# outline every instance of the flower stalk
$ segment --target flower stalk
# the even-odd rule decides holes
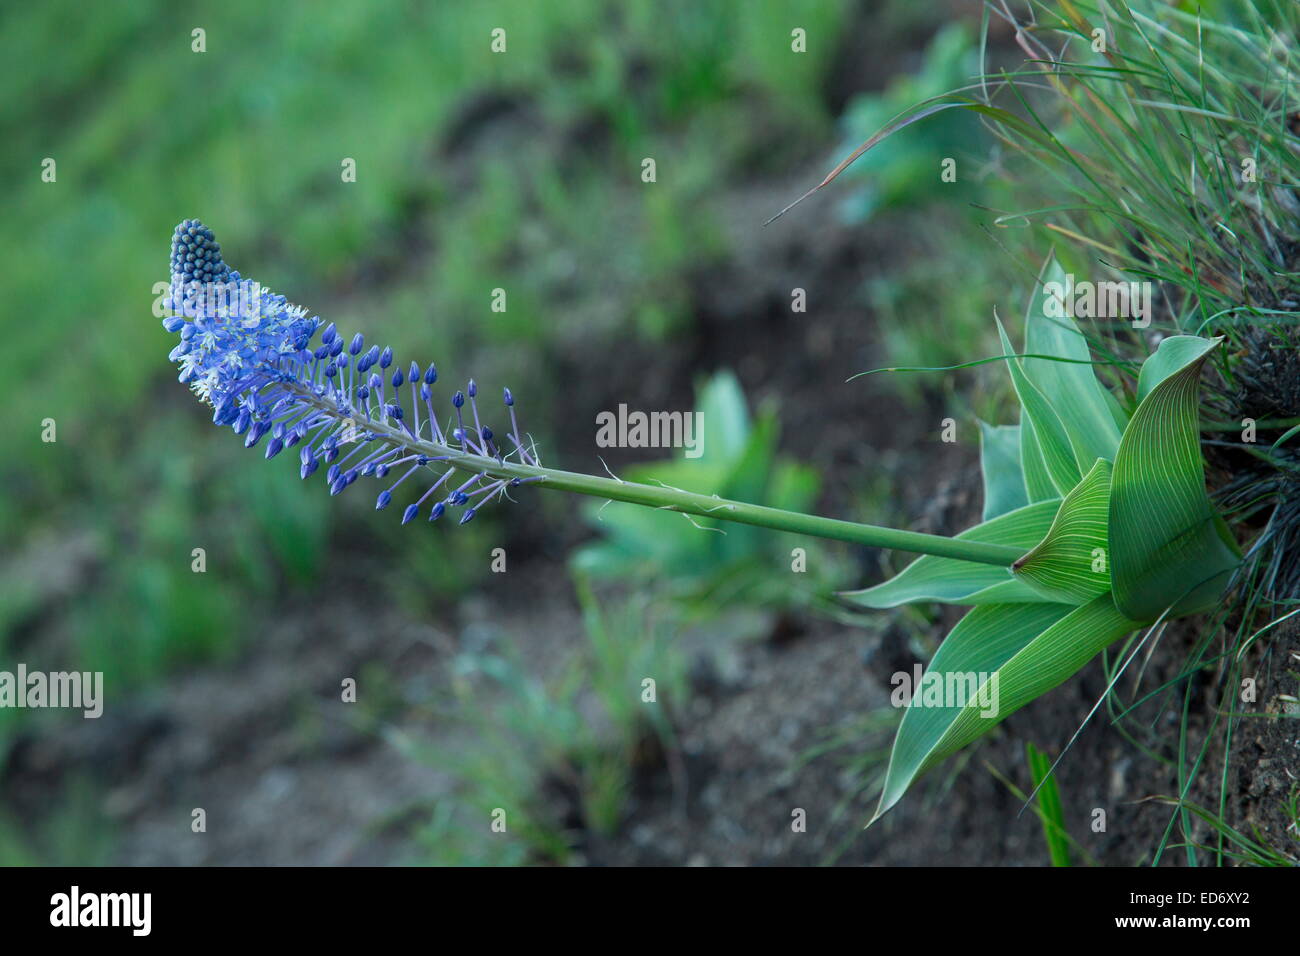
[[[381,421],[370,421],[364,427],[382,442],[400,446],[468,474],[513,482],[537,483],[547,488],[693,515],[718,519],[867,546],[1008,567],[1025,554],[1023,548],[884,527],[790,511],[676,489],[566,471],[475,454],[412,435]],[[297,389],[302,400],[328,412],[333,404],[308,389]]]

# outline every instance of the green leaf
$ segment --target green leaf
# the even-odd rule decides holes
[[[697,407],[703,414],[703,451],[699,458],[691,460],[697,464],[729,463],[742,454],[749,439],[750,423],[748,408],[741,385],[733,373],[723,369],[697,389]]]
[[[1201,365],[1220,340],[1212,340],[1190,335],[1165,337],[1160,343],[1155,353],[1151,354],[1143,364],[1139,374],[1137,399],[1140,404],[1163,381],[1187,368],[1191,363],[1196,363],[1196,371],[1189,373],[1198,380]]]
[[[1046,600],[1033,589],[1014,579],[1008,569],[949,558],[924,556],[914,561],[892,578],[878,585],[840,595],[853,603],[872,608],[883,609],[920,601],[937,601],[956,604],[974,604],[996,599],[1001,603],[1015,603],[1021,601],[1042,602]],[[1059,502],[1054,500],[1029,505],[970,528],[955,537],[959,539],[1010,545],[1028,550],[1040,541],[1049,529]],[[983,592],[994,587],[1000,588],[990,596]]]
[[[739,526],[728,528],[726,533],[698,530],[713,525],[709,518],[695,519],[694,525],[678,514],[619,502],[592,502],[584,509],[589,521],[602,535],[576,551],[572,562],[578,571],[603,579],[654,574],[678,579],[706,575],[741,555],[751,555],[760,549],[765,532],[757,528]],[[629,479],[765,503],[768,485],[775,464],[776,416],[767,414],[756,423],[751,421],[743,393],[733,373],[722,370],[697,388],[697,406],[703,413],[702,454],[696,458],[687,458],[680,452],[674,457],[628,468],[623,474]]]
[[[1022,416],[1020,427],[1020,459],[1027,497],[1030,502],[1056,499],[1060,497],[1052,483],[1051,479],[1047,472],[1032,424],[1027,416]]]
[[[1053,866],[1070,866],[1070,849],[1068,832],[1064,823],[1064,814],[1057,780],[1051,773],[1051,759],[1031,743],[1026,742],[1026,758],[1031,774],[1032,787],[1037,790],[1037,800],[1046,843]]]
[[[995,584],[969,595],[966,599],[952,603],[962,606],[975,606],[988,604],[1055,603],[1053,599],[1044,595],[1040,590],[1019,579],[1009,577],[1005,581]]]
[[[987,521],[1030,503],[1026,494],[1025,480],[1020,460],[1020,426],[995,426],[980,421],[981,449],[981,465],[984,493],[983,520]]]
[[[775,414],[763,414],[754,421],[749,435],[730,463],[727,474],[716,493],[722,497],[754,502],[768,502],[777,455],[779,425]],[[762,549],[763,530],[756,528],[743,529],[727,527],[724,534],[710,534],[712,548],[723,562],[740,560]],[[678,486],[688,488],[697,487],[688,479]],[[697,519],[697,523],[710,524],[702,519]]]
[[[925,677],[909,703],[895,739],[880,801],[871,823],[898,802],[914,780],[948,756],[984,734],[1016,710],[1068,679],[1106,646],[1140,626],[1119,612],[1109,593],[1078,607],[1059,604],[986,605],[974,608],[953,629],[935,655]],[[927,702],[926,689],[939,679],[949,689],[968,675],[982,675],[976,693],[962,701],[951,698],[935,704]]]
[[[1123,437],[1114,466],[1110,508],[1111,566],[1115,603],[1134,620],[1152,621],[1169,609],[1174,616],[1195,613],[1215,605],[1241,555],[1206,495],[1204,469],[1199,443],[1197,395],[1201,367],[1220,340],[1178,335],[1165,339],[1144,366],[1138,384],[1143,397]]]
[[[1121,435],[1127,427],[1130,417],[1128,412],[1110,389],[1103,387],[1106,403],[1112,417]]]
[[[1012,565],[1012,572],[1019,579],[1024,580],[1051,600],[1074,604],[1082,604],[1111,589],[1107,563],[1109,500],[1112,466],[1108,460],[1098,459],[1091,470],[1063,501],[1046,536],[1033,550]],[[1094,570],[1100,560],[1101,570]]]
[[[1009,357],[1006,361],[1022,410],[1022,428],[1028,420],[1049,477],[1058,497],[1063,496],[1078,483],[1082,474],[1062,422],[1051,404],[1026,375],[1018,359]],[[1014,355],[1010,341],[1002,324],[997,322],[1001,344],[1005,354]]]
[[[1065,361],[1026,357],[1021,363],[1024,373],[1052,406],[1059,418],[1080,469],[1087,469],[1096,459],[1114,460],[1121,436],[1108,396],[1090,364],[1092,357],[1087,341],[1073,319],[1064,314],[1058,290],[1071,299],[1073,291],[1066,288],[1067,276],[1053,256],[1049,256],[1040,272],[1038,288],[1026,313],[1025,353],[1055,356]]]

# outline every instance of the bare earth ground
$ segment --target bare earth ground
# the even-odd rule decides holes
[[[419,822],[421,809],[450,784],[444,774],[405,757],[352,719],[337,701],[337,676],[376,662],[404,676],[400,694],[414,701],[446,692],[445,666],[458,637],[388,617],[356,622],[323,606],[262,635],[248,655],[229,671],[180,677],[151,700],[20,743],[5,784],[12,808],[34,812],[58,782],[59,768],[87,768],[108,786],[105,809],[117,834],[113,861],[128,864],[367,864],[401,862],[410,857],[401,821]],[[583,857],[592,864],[717,864],[1020,865],[1046,862],[1039,823],[985,766],[989,764],[1025,788],[1024,739],[1053,751],[1074,731],[1104,686],[1098,665],[1008,720],[992,739],[977,747],[954,780],[944,767],[871,831],[860,831],[871,809],[847,763],[855,750],[882,746],[879,732],[804,765],[804,759],[835,728],[846,727],[887,701],[886,669],[878,665],[882,636],[822,621],[793,640],[747,644],[721,677],[715,665],[696,666],[696,693],[679,730],[689,785],[685,814],[679,812],[669,775],[661,767],[640,781],[622,829],[612,840],[578,835]],[[1145,862],[1169,819],[1169,809],[1145,799],[1177,789],[1168,769],[1144,757],[1100,719],[1088,728],[1058,770],[1068,826],[1096,861],[1119,865]],[[1240,732],[1234,771],[1245,818],[1272,836],[1285,827],[1278,810],[1300,768],[1300,755],[1286,722],[1263,721]],[[531,627],[539,659],[550,659],[579,634],[576,614],[565,600],[539,606],[539,594],[493,604],[492,620],[504,633]],[[1260,690],[1265,712],[1281,710],[1279,678]],[[188,827],[194,806],[207,811],[208,832],[193,835]],[[806,810],[807,832],[795,833],[790,824],[794,808]],[[1107,813],[1106,833],[1090,831],[1094,807]],[[415,719],[412,732],[437,736],[439,730]]]

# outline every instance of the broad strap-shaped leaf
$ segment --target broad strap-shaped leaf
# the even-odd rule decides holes
[[[1108,543],[1109,500],[1112,468],[1110,461],[1099,458],[1088,473],[1063,501],[1046,536],[1035,548],[1012,565],[1013,575],[1026,582],[1052,600],[1080,605],[1110,590]]]
[[[879,585],[840,595],[852,603],[878,609],[883,609],[920,601],[935,601],[957,604],[981,603],[981,593],[991,588],[1000,587],[994,598],[1003,603],[1022,601],[1040,602],[1047,600],[1029,586],[1015,580],[1007,568],[927,555],[914,560],[898,574]],[[1026,506],[970,528],[957,535],[958,539],[1009,545],[1029,550],[1048,532],[1059,501],[1048,501]]]
[[[1031,421],[1023,414],[1020,426],[1020,459],[1027,497],[1030,503],[1060,498],[1047,472]]]
[[[1005,360],[1022,408],[1022,426],[1028,420],[1048,475],[1059,497],[1063,497],[1083,476],[1062,422],[1049,401],[1029,379],[1017,358],[1012,357]],[[1004,354],[1014,355],[1010,340],[999,320],[997,325]]]
[[[881,798],[872,822],[893,806],[919,776],[950,755],[987,732],[1011,713],[1068,679],[1106,646],[1140,626],[1120,613],[1108,593],[1076,608],[1061,604],[986,605],[972,609],[944,640],[913,695],[895,738]],[[937,706],[926,698],[939,681],[944,691]]]
[[[980,421],[981,449],[981,465],[984,495],[983,520],[987,521],[1028,504],[1024,476],[1020,461],[1020,429],[1018,425],[996,426]]]
[[[1176,616],[1210,608],[1220,596],[1233,569],[1240,563],[1240,553],[1207,497],[1199,437],[1197,398],[1199,377],[1204,361],[1221,340],[1177,335],[1164,340],[1141,372],[1140,389],[1145,393],[1123,437],[1113,469],[1110,514],[1111,570],[1115,603],[1127,616],[1140,621],[1155,620],[1168,609]]]
[[[1091,366],[1092,357],[1087,341],[1074,320],[1067,315],[1065,304],[1074,298],[1070,281],[1054,256],[1049,256],[1040,272],[1038,287],[1026,312],[1025,355],[1051,355],[1064,361],[1026,357],[1021,364],[1024,373],[1053,407],[1062,423],[1080,469],[1087,469],[1099,458],[1114,461],[1121,435],[1107,393]]]
[[[1155,352],[1148,357],[1140,369],[1137,391],[1137,399],[1140,403],[1159,385],[1171,376],[1180,372],[1193,363],[1198,363],[1195,377],[1198,381],[1200,367],[1218,341],[1189,335],[1179,335],[1163,339]]]

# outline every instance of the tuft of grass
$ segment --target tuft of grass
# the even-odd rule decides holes
[[[600,602],[585,579],[576,582],[586,638],[581,652],[546,679],[534,676],[513,647],[461,654],[455,663],[455,704],[439,715],[459,729],[453,744],[429,745],[408,734],[393,734],[394,741],[414,757],[450,775],[453,792],[436,802],[431,818],[416,833],[424,861],[439,864],[570,863],[591,837],[611,837],[623,824],[636,775],[665,762],[676,787],[685,787],[676,746],[674,715],[686,700],[686,663],[675,641],[675,628],[636,596],[610,607]],[[492,814],[505,811],[505,832],[491,830]],[[646,679],[654,680],[654,701],[648,701]]]
[[[1293,841],[1300,840],[1300,817],[1297,813],[1296,793],[1294,789],[1285,806],[1292,824],[1287,834],[1294,839],[1288,846],[1280,846],[1271,842],[1255,829],[1248,835],[1229,824],[1221,813],[1208,810],[1196,804],[1166,798],[1165,802],[1171,803],[1206,824],[1218,840],[1214,845],[1189,842],[1170,846],[1186,848],[1190,852],[1199,849],[1221,862],[1226,861],[1241,865],[1267,867],[1300,867],[1300,845]]]
[[[1084,865],[1093,866],[1096,862],[1087,849],[1072,836],[1065,827],[1058,786],[1051,772],[1051,763],[1046,754],[1027,742],[1026,754],[1033,787],[1028,794],[1001,771],[986,761],[985,766],[991,775],[1006,787],[1016,800],[1021,801],[1040,818],[1052,866],[1071,866],[1072,859],[1082,861]],[[1044,791],[1055,795],[1043,800]]]

